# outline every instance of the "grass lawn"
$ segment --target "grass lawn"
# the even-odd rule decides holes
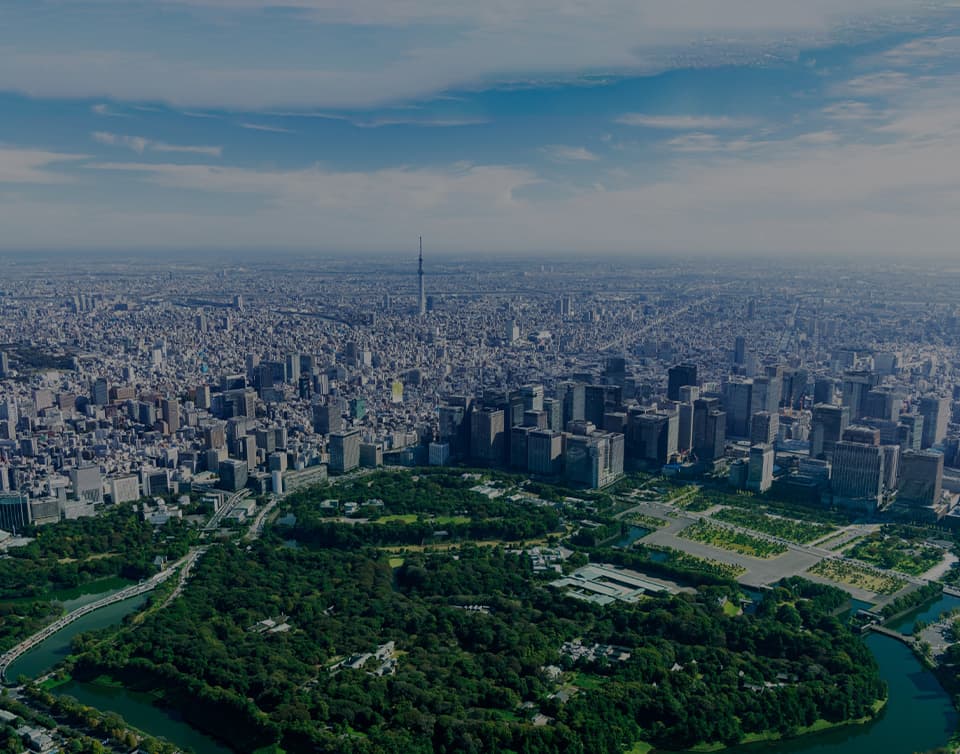
[[[467,516],[449,515],[442,515],[433,517],[425,517],[425,521],[432,524],[443,525],[465,524],[470,523],[471,518]],[[418,514],[396,514],[382,517],[369,522],[375,524],[382,524],[400,522],[400,523],[409,524],[417,522],[419,518]]]
[[[591,675],[580,672],[575,674],[571,681],[572,685],[586,691],[598,689],[606,683],[606,679],[599,676]]]
[[[941,562],[945,553],[940,548],[877,532],[859,541],[852,547],[844,551],[846,555],[882,568],[893,569],[912,575],[920,575]]]
[[[402,566],[405,562],[405,558],[397,556],[389,557],[389,564],[391,568],[398,568]]]

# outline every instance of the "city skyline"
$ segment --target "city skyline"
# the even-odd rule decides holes
[[[960,185],[950,169],[960,151],[960,14],[946,5],[872,2],[728,4],[723,13],[690,4],[648,3],[636,9],[612,3],[573,5],[556,14],[538,2],[485,11],[453,5],[210,0],[161,4],[14,2],[3,11],[10,42],[0,46],[0,217],[5,229],[0,252],[27,250],[231,249],[406,255],[420,232],[430,239],[431,254],[608,255],[856,254],[945,256],[953,252]]]

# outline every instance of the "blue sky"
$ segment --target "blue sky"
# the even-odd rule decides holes
[[[952,255],[960,232],[960,12],[957,4],[870,0],[486,0],[5,0],[0,13],[0,249],[281,249],[409,253],[420,233],[438,253],[866,255]]]

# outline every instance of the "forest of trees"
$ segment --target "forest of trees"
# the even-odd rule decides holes
[[[464,546],[455,551],[407,555],[403,565],[392,570],[385,555],[373,548],[280,548],[266,540],[244,550],[230,546],[213,549],[205,556],[183,597],[112,642],[85,646],[74,670],[81,675],[108,672],[134,687],[164,689],[166,703],[179,708],[188,720],[245,752],[277,741],[288,751],[371,752],[619,752],[639,739],[676,749],[702,742],[734,743],[747,733],[773,730],[787,734],[818,719],[838,721],[866,716],[885,692],[870,651],[829,613],[847,598],[841,591],[796,579],[769,593],[754,615],[726,616],[721,607],[726,598],[738,599],[739,591],[729,583],[702,586],[696,595],[652,598],[635,605],[618,603],[604,608],[561,595],[532,573],[526,558],[497,547]],[[337,660],[374,649],[391,640],[399,651],[396,674],[380,676],[357,670],[329,671]],[[559,653],[562,643],[580,637],[586,643],[615,644],[632,652],[627,662],[577,664]],[[544,668],[555,664],[591,678],[570,701],[561,702]],[[250,631],[256,622],[281,615],[293,628],[287,634]],[[548,726],[531,725],[532,709],[554,719]],[[487,605],[489,612],[466,611],[462,605]]]
[[[185,555],[196,536],[195,532],[178,520],[159,528],[147,523],[129,507],[123,506],[94,517],[62,522],[56,525],[24,530],[26,535],[35,538],[29,545],[9,549],[6,557],[0,559],[0,652],[51,622],[62,610],[54,598],[56,593],[110,577],[120,577],[133,581],[149,576],[156,571],[153,561],[156,556],[179,557]]]

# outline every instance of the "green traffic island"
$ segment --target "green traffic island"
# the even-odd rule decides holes
[[[924,530],[904,525],[886,524],[878,531],[864,537],[843,552],[845,556],[857,559],[880,568],[895,570],[914,576],[919,576],[940,563],[943,559],[945,553],[940,547],[923,544],[928,535]]]
[[[895,594],[906,586],[907,582],[900,578],[877,569],[870,568],[851,562],[840,559],[832,559],[828,558],[821,561],[808,569],[807,573],[821,577],[836,583],[851,586],[875,594],[884,596]]]
[[[198,563],[190,588],[178,600],[109,642],[91,644],[78,658],[74,672],[89,676],[106,675],[156,692],[191,723],[244,753],[277,744],[286,750],[423,752],[445,750],[560,752],[576,749],[620,753],[642,740],[661,748],[684,749],[703,743],[730,745],[783,724],[797,731],[822,719],[837,723],[866,716],[886,694],[870,651],[830,614],[841,591],[795,579],[765,596],[754,615],[730,615],[723,606],[741,594],[735,582],[701,574],[697,592],[600,606],[560,594],[543,584],[522,554],[464,545],[455,552],[409,553],[399,568],[373,548],[330,547],[318,549],[275,548],[260,540],[249,548],[215,547]],[[572,696],[561,694],[545,667],[577,674],[581,691]],[[249,627],[282,613],[293,629],[285,633],[256,632]],[[620,647],[615,652],[573,657],[560,649],[579,638],[586,647]],[[395,652],[377,655],[386,642],[395,644]],[[626,558],[635,553],[605,548]]]
[[[785,553],[788,549],[785,545],[740,532],[728,526],[700,520],[679,532],[678,536],[682,538],[738,553],[750,557],[762,559],[769,559]]]
[[[822,538],[836,531],[834,526],[780,516],[774,516],[766,513],[740,508],[724,508],[711,515],[712,519],[801,544],[807,544]]]

